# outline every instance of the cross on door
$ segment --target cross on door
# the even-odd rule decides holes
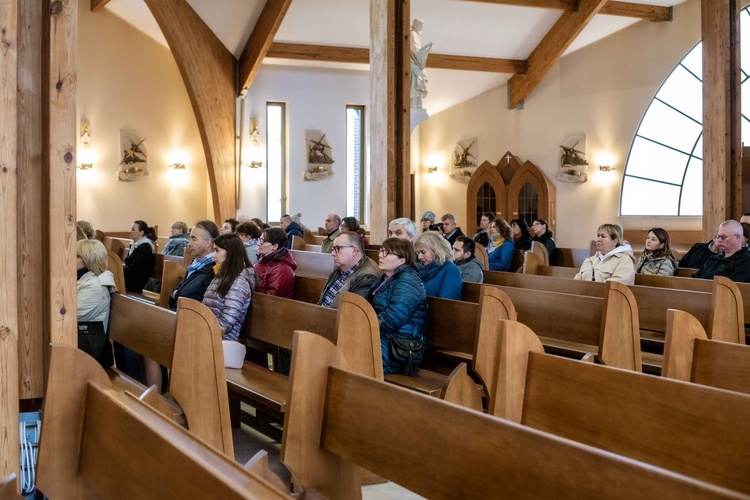
[[[511,155],[508,153],[505,157],[506,161],[509,164],[510,163]]]

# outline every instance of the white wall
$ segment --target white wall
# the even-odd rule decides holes
[[[322,225],[327,214],[334,213],[346,216],[346,105],[364,105],[369,107],[369,76],[368,72],[327,69],[310,69],[264,64],[261,69],[245,99],[243,138],[243,164],[248,163],[250,120],[254,115],[258,118],[261,146],[265,152],[266,119],[265,114],[266,103],[270,101],[286,103],[287,121],[287,153],[288,173],[287,177],[288,213],[302,212],[302,222],[313,230]],[[305,141],[305,129],[323,130],[331,147],[334,160],[332,176],[316,181],[303,181],[303,174],[307,167],[307,151]],[[239,207],[239,213],[266,220],[266,169],[264,160],[264,168],[252,170],[243,166],[241,174],[241,199]]]
[[[448,161],[457,141],[464,137],[478,136],[479,164],[487,160],[496,165],[507,149],[524,161],[530,160],[541,168],[557,187],[557,242],[562,247],[586,247],[600,223],[617,221],[627,228],[647,228],[659,224],[671,229],[701,229],[701,218],[647,218],[618,216],[622,175],[630,146],[642,116],[661,83],[701,37],[699,0],[690,0],[674,8],[674,21],[666,23],[640,22],[563,58],[555,65],[526,100],[524,110],[507,110],[507,85],[499,87],[433,116],[419,127],[421,164],[411,167],[420,175],[418,214],[428,209],[438,213],[453,212],[467,231],[465,207],[466,186],[449,178]],[[573,134],[586,134],[589,181],[585,183],[564,183],[555,178],[559,164],[560,144]],[[615,172],[599,172],[597,159],[602,152],[614,157]],[[427,163],[435,156],[444,162],[437,174],[425,174]]]
[[[168,236],[171,222],[182,219],[189,225],[211,215],[206,193],[208,189],[206,161],[196,122],[188,96],[173,57],[168,50],[104,9],[96,13],[91,13],[89,0],[79,0],[78,79],[77,101],[79,125],[85,120],[89,122],[93,150],[96,156],[93,170],[77,172],[77,217],[91,220],[95,227],[104,231],[128,231],[134,219],[143,219],[151,225],[158,225],[160,234]],[[128,182],[118,181],[116,177],[121,156],[119,141],[119,128],[133,128],[145,137],[151,174],[147,179]],[[176,160],[175,155],[187,164],[187,171],[178,173],[166,167]]]

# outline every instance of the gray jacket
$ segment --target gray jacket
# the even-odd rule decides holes
[[[462,282],[470,282],[483,283],[483,264],[475,257],[464,260],[460,262],[455,262],[461,273]]]
[[[376,281],[380,274],[380,272],[373,260],[364,255],[360,265],[346,281],[334,298],[331,304],[331,308],[338,308],[341,295],[345,292],[352,292],[365,297],[371,285]],[[318,303],[319,305],[325,296],[327,290],[331,286],[342,272],[336,268],[329,276]]]

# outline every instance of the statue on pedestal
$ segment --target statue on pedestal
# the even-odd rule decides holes
[[[423,109],[422,102],[423,98],[427,95],[427,79],[425,71],[427,57],[432,47],[432,42],[422,45],[421,37],[421,33],[424,23],[421,19],[414,19],[411,26],[410,36],[411,52],[411,62],[410,66],[411,72],[411,89],[410,96],[411,108]]]

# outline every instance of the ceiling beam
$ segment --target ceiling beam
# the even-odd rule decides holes
[[[292,0],[266,0],[266,3],[242,53],[239,60],[239,72],[238,77],[239,91],[250,87],[253,81],[290,5]]]
[[[603,14],[651,20],[652,21],[672,21],[672,7],[649,5],[609,0],[600,10],[599,14]],[[459,0],[465,1],[503,5],[574,11],[576,10],[578,1],[574,0]]]
[[[369,64],[369,49],[361,48],[273,42],[268,50],[266,57],[270,57],[286,59],[348,63]],[[526,69],[526,62],[522,60],[503,59],[431,53],[427,60],[427,67],[431,68],[502,73],[524,73]]]
[[[108,4],[110,0],[91,0],[90,4],[90,8],[91,12],[97,12],[102,9]]]
[[[565,11],[527,59],[527,74],[515,74],[508,82],[509,90],[510,108],[515,109],[531,92],[568,48],[573,41],[602,7],[607,0],[580,0],[577,11]]]

